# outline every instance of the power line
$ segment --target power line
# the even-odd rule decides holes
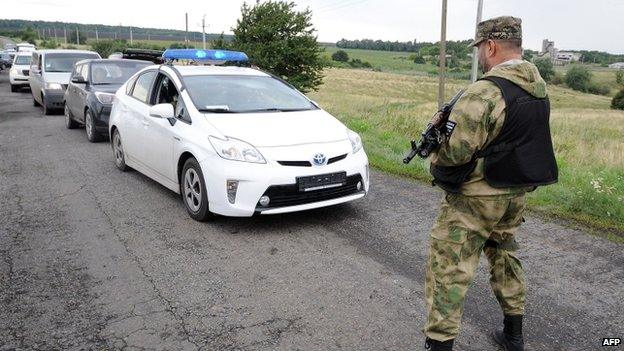
[[[352,1],[347,1],[319,9],[318,9],[314,12],[318,13],[325,13],[332,12],[336,10],[361,4],[370,0],[350,0]]]

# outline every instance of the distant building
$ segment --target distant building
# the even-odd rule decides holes
[[[624,69],[624,62],[615,62],[617,63],[613,63],[608,66],[610,68],[620,69]]]
[[[554,41],[549,41],[548,39],[544,39],[542,43],[542,49],[540,53],[538,55],[541,57],[548,55],[548,57],[553,58],[557,56],[558,51],[555,47]]]
[[[547,39],[544,39],[542,43],[542,49],[540,53],[538,53],[538,58],[549,58],[554,65],[565,65],[574,62],[578,61],[582,58],[580,53],[559,51],[555,46],[554,42]]]
[[[558,52],[556,55],[555,60],[561,61],[565,63],[575,62],[580,60],[581,56],[581,54],[574,52],[565,52],[561,51],[563,52]]]

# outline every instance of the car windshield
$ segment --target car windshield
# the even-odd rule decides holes
[[[148,62],[141,62],[121,60],[116,61],[104,62],[94,62],[91,66],[91,83],[95,85],[100,85],[123,84],[128,78],[141,69],[151,64]]]
[[[32,56],[30,55],[20,55],[16,56],[14,64],[17,65],[30,65],[32,58]]]
[[[75,63],[81,60],[88,59],[96,59],[100,57],[94,53],[49,53],[45,55],[44,61],[45,67],[44,67],[46,72],[71,72]]]
[[[275,78],[266,76],[224,75],[201,75],[184,77],[184,82],[193,101],[199,111],[215,113],[237,113],[295,111],[317,109],[305,96],[293,88]]]

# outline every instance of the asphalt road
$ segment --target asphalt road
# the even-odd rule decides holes
[[[178,196],[137,172],[122,173],[115,169],[109,143],[90,144],[83,129],[66,130],[62,116],[42,116],[40,108],[33,107],[30,92],[10,93],[5,71],[0,78],[0,350],[29,349],[106,350],[110,349],[201,350],[422,350],[424,341],[421,331],[425,317],[423,291],[427,238],[442,194],[420,183],[373,172],[371,194],[360,202],[296,214],[236,219],[220,218],[211,223],[198,223],[189,218]],[[528,297],[525,332],[528,350],[601,350],[602,337],[624,337],[624,247],[564,226],[529,216],[519,235],[520,253],[527,273]],[[458,350],[497,350],[488,333],[502,324],[502,317],[489,286],[485,257],[468,295],[461,334],[456,343]]]

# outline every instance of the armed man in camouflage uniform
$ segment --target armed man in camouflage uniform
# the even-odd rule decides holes
[[[477,46],[479,63],[485,75],[478,81],[470,85],[452,110],[449,120],[456,123],[454,131],[431,158],[431,172],[434,176],[434,183],[446,191],[446,196],[430,235],[428,268],[426,274],[426,301],[428,316],[424,332],[427,338],[426,347],[432,350],[452,350],[453,342],[459,331],[465,294],[471,282],[483,250],[490,264],[491,286],[504,314],[504,329],[494,333],[495,340],[507,350],[523,350],[522,323],[525,299],[525,280],[522,265],[515,253],[516,247],[514,236],[522,221],[525,207],[525,193],[541,185],[551,184],[557,181],[557,170],[549,129],[549,105],[545,83],[535,66],[521,58],[521,19],[506,16],[490,19],[478,24],[476,37],[471,46]]]

